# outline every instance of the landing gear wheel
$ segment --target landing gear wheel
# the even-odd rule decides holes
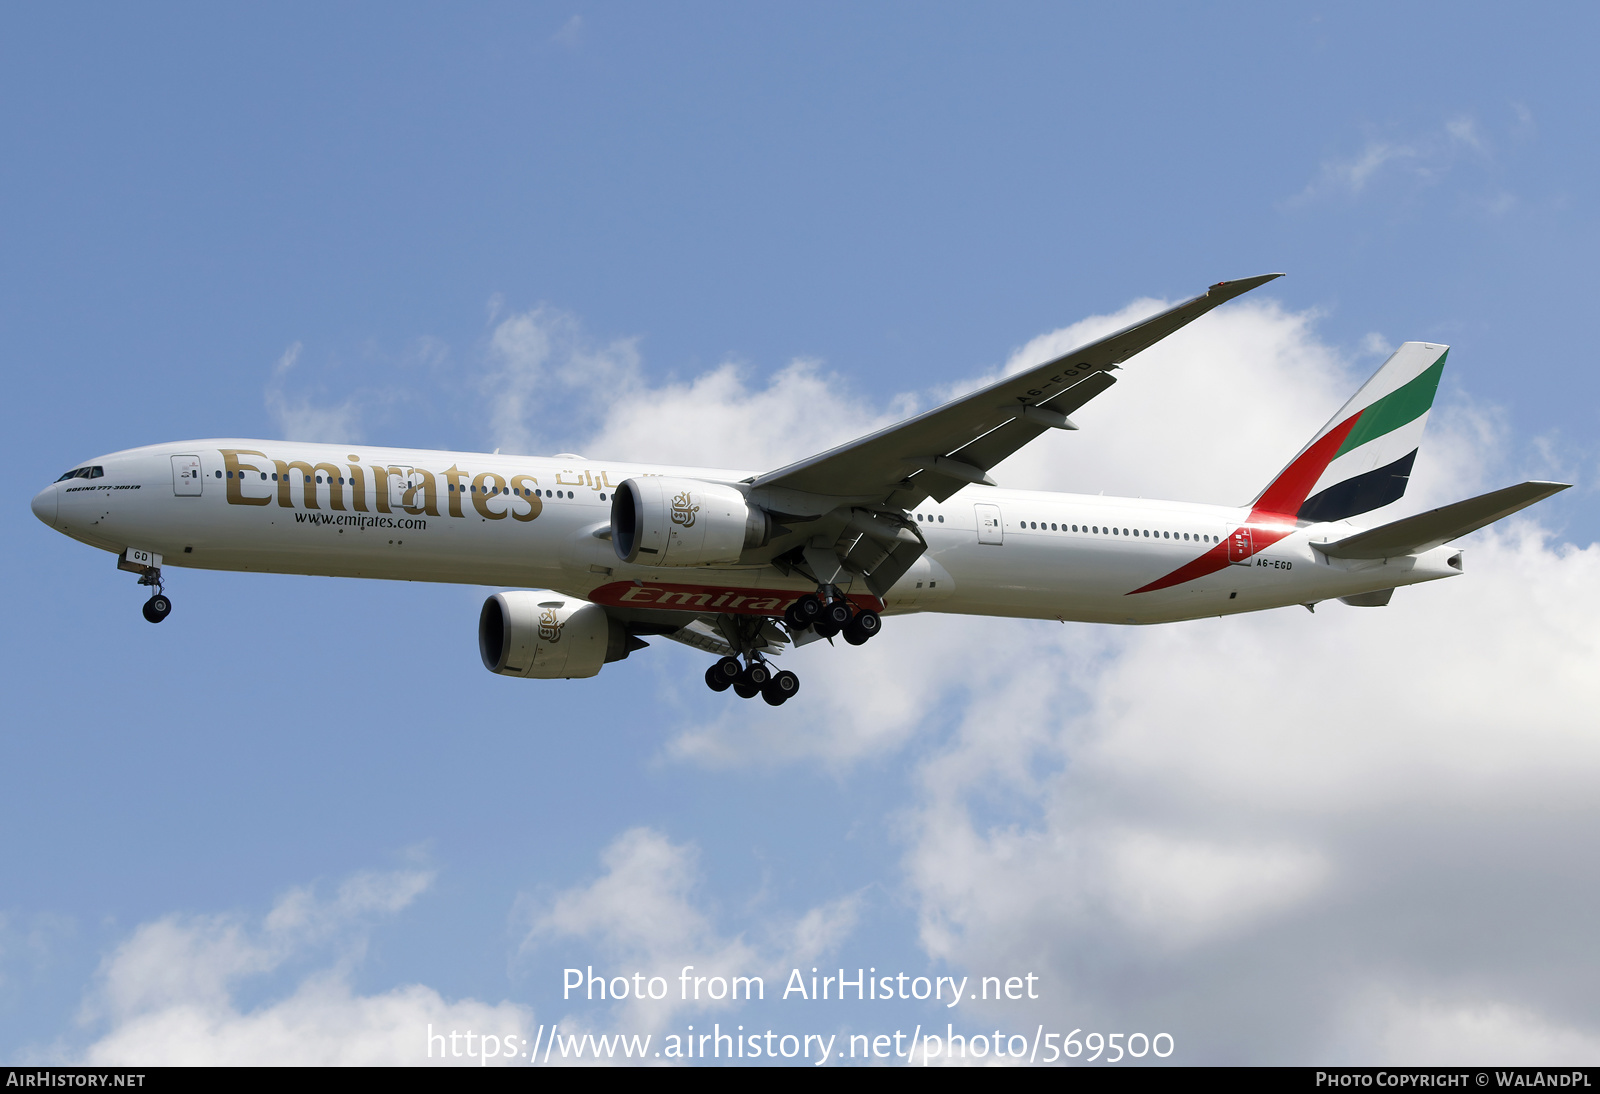
[[[753,698],[764,689],[773,676],[771,669],[763,662],[755,661],[745,668],[733,685],[735,692],[743,698]]]
[[[797,632],[812,624],[813,619],[802,615],[798,602],[790,605],[785,611],[783,618],[791,631]]]
[[[792,611],[795,621],[801,626],[812,624],[818,621],[823,615],[823,605],[820,599],[814,594],[805,594],[798,598],[786,614],[786,620]]]
[[[160,623],[169,615],[172,606],[170,600],[162,594],[158,593],[148,599],[142,609],[144,618],[151,623]]]
[[[852,617],[851,609],[847,601],[840,599],[827,604],[824,614],[824,619],[840,630],[848,625]]]
[[[798,677],[792,671],[784,670],[773,676],[762,690],[762,698],[768,705],[779,706],[797,693],[799,685]]]
[[[711,666],[706,672],[706,683],[712,690],[721,692],[738,681],[743,671],[738,659],[730,656],[722,658]]]
[[[863,610],[857,614],[844,629],[844,636],[847,642],[853,645],[861,645],[881,630],[881,619],[875,611]]]
[[[820,638],[826,639],[830,639],[839,633],[841,627],[827,620],[821,620],[812,625],[815,632]]]

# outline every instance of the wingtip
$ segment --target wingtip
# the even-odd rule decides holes
[[[1278,278],[1286,275],[1281,272],[1276,272],[1251,277],[1221,281],[1209,287],[1208,294],[1224,291],[1229,295],[1238,295]]]

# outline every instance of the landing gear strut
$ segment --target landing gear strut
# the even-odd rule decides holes
[[[166,596],[159,567],[150,567],[141,574],[138,584],[151,587],[155,590],[143,606],[142,613],[145,619],[152,623],[160,623],[169,615],[172,608],[171,600]]]

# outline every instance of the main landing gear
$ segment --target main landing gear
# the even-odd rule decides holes
[[[798,632],[809,626],[819,637],[829,639],[841,633],[847,642],[853,645],[862,645],[881,630],[881,619],[877,613],[869,609],[853,610],[847,599],[836,588],[828,587],[821,592],[826,593],[827,599],[815,594],[805,594],[786,610],[784,618],[791,631]]]
[[[787,670],[775,671],[759,654],[746,654],[748,664],[742,665],[736,656],[724,657],[710,667],[705,676],[707,685],[714,691],[723,692],[730,687],[742,698],[754,698],[758,693],[768,705],[778,706],[798,693],[799,683],[797,675]]]
[[[171,600],[165,595],[160,568],[151,566],[143,572],[139,579],[139,585],[153,587],[155,591],[145,603],[142,610],[143,618],[152,623],[160,623],[169,615],[172,608]]]
[[[706,683],[713,691],[722,692],[732,688],[739,696],[749,699],[759,694],[768,705],[778,706],[797,694],[800,680],[793,672],[773,669],[759,651],[761,642],[737,630],[724,628],[724,633],[745,658],[742,664],[738,654],[724,657],[710,667],[705,674]],[[861,645],[881,630],[881,619],[875,611],[868,609],[854,610],[836,586],[821,586],[817,594],[805,594],[789,607],[783,618],[792,636],[798,636],[808,628],[818,637],[830,639],[841,634],[851,645]]]

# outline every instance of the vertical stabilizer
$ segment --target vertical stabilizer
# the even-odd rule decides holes
[[[1404,494],[1449,349],[1444,345],[1409,341],[1401,346],[1254,501],[1252,511],[1314,522],[1340,520],[1387,505]]]

